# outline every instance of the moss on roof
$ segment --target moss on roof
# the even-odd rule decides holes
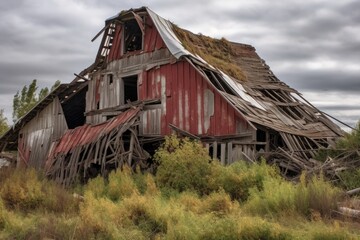
[[[246,76],[242,70],[238,65],[234,63],[233,58],[235,56],[235,52],[231,43],[227,40],[225,38],[217,39],[202,35],[203,34],[195,34],[187,30],[180,28],[173,23],[173,30],[176,35],[181,42],[185,49],[192,53],[192,54],[197,55],[206,61],[207,63],[233,77],[241,81],[246,80]]]

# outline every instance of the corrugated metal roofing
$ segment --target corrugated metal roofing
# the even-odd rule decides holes
[[[79,146],[88,144],[94,142],[114,129],[128,122],[136,116],[140,110],[140,107],[135,109],[130,109],[106,122],[96,125],[91,125],[87,124],[83,126],[70,130],[66,131],[49,156],[55,156],[61,153],[68,154],[74,148]]]

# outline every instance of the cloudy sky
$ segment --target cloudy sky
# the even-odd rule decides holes
[[[104,20],[116,14],[120,11],[143,6],[147,6],[163,17],[193,32],[219,38],[224,37],[229,40],[253,45],[259,54],[267,63],[278,78],[299,91],[311,102],[322,110],[352,126],[360,119],[360,0],[345,0],[339,1],[317,0],[308,1],[298,0],[229,0],[225,1],[213,0],[184,0],[180,1],[164,0],[48,0],[13,0],[0,2],[0,109],[5,109],[6,117],[11,121],[12,103],[13,95],[26,84],[30,83],[32,79],[37,79],[40,87],[50,86],[58,79],[65,83],[70,82],[74,77],[73,73],[78,73],[94,61],[100,38],[92,44],[91,40],[104,25]]]

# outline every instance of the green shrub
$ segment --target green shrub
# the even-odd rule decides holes
[[[343,240],[356,239],[352,237],[344,230],[334,229],[336,230],[331,230],[318,232],[314,233],[312,237],[313,240]]]
[[[103,197],[98,199],[89,191],[85,191],[84,202],[80,206],[80,216],[82,220],[81,225],[79,229],[87,228],[89,232],[89,236],[94,236],[98,238],[102,237],[111,239],[113,231],[116,227],[118,220],[118,216],[120,216],[118,207],[115,203],[108,199]]]
[[[181,140],[173,136],[166,137],[165,142],[156,152],[154,158],[159,164],[156,175],[156,181],[159,186],[163,188],[171,188],[181,192],[182,191],[195,191],[201,194],[206,194],[210,192],[208,183],[211,176],[211,164],[209,164],[211,160],[205,148],[200,143],[186,139]]]
[[[356,168],[358,169],[351,169],[343,171],[339,173],[338,174],[339,177],[341,181],[339,184],[341,188],[342,187],[347,190],[351,190],[360,187],[360,168]]]
[[[232,218],[206,218],[206,217],[200,220],[202,220],[203,229],[200,233],[199,239],[210,240],[215,240],[219,239],[230,240],[242,239],[241,237],[240,230],[236,221],[236,219]]]
[[[337,148],[344,149],[354,150],[358,150],[360,147],[360,120],[355,127],[355,129],[351,131],[351,133],[346,134],[344,138],[343,138],[337,142]]]
[[[253,188],[250,192],[250,196],[249,200],[245,204],[245,209],[250,212],[261,215],[268,215],[277,214],[285,212],[290,212],[294,211],[294,200],[296,191],[296,187],[291,183],[284,180],[279,176],[275,177],[270,177],[266,178],[263,182],[263,189]]]
[[[301,177],[300,183],[296,186],[296,190],[295,199],[294,205],[299,213],[305,214],[306,216],[311,217],[312,212],[319,213],[323,217],[330,217],[333,210],[337,210],[337,202],[339,201],[341,194],[340,190],[324,180],[322,174],[319,176],[314,176],[307,182],[305,178],[305,173],[303,173]]]
[[[72,239],[74,237],[74,233],[76,229],[76,225],[80,218],[71,218],[62,216],[58,216],[50,214],[44,214],[36,216],[31,216],[27,219],[32,221],[31,227],[26,226],[23,230],[22,229],[19,237],[18,233],[13,231],[9,234],[13,237],[19,239]],[[21,235],[27,237],[21,238]]]
[[[42,185],[42,190],[46,196],[42,202],[41,207],[44,210],[57,213],[64,213],[77,214],[79,208],[79,204],[81,201],[81,199],[77,198],[67,190],[61,186],[53,182],[49,181],[43,180]]]
[[[17,169],[6,179],[4,181],[1,187],[1,196],[4,202],[8,207],[13,208],[19,208],[23,210],[29,210],[37,208],[42,205],[40,204],[45,200],[46,196],[42,189],[42,182],[38,178],[36,171],[32,169],[26,170],[21,169]]]
[[[245,224],[241,226],[240,238],[238,239],[251,240],[265,239],[270,240],[281,240],[294,239],[294,237],[288,232],[282,229],[279,225],[271,223],[266,222],[260,219],[252,218],[254,219],[247,218],[246,221],[243,218],[242,223]]]
[[[233,200],[244,201],[248,199],[249,195],[249,191],[251,188],[255,188],[259,190],[263,189],[263,182],[265,178],[278,175],[275,169],[269,166],[263,161],[259,164],[252,164],[250,165],[242,161],[239,161],[225,167],[219,165],[217,169],[217,174],[212,179],[218,183],[218,187],[220,187],[225,190],[225,192],[229,194]]]
[[[5,207],[1,198],[0,199],[0,230],[2,230],[5,226],[5,221],[6,221],[5,217],[6,211]]]
[[[296,185],[283,179],[279,176],[266,178],[263,182],[263,190],[255,189],[251,189],[249,201],[245,203],[245,209],[249,212],[262,215],[264,214],[273,215],[271,214],[279,215],[277,214],[296,212],[307,217],[312,217],[312,214],[319,214],[320,217],[330,217],[333,210],[336,210],[340,195],[339,189],[326,182],[322,176],[315,176],[308,181],[305,180],[305,173],[302,174],[300,183]]]
[[[325,181],[322,175],[318,176],[314,176],[308,184],[309,198],[309,206],[311,210],[317,211],[324,217],[331,217],[332,211],[337,209],[337,203],[339,202],[341,195],[341,191],[329,183]]]
[[[130,196],[133,194],[138,192],[135,184],[132,177],[131,169],[126,167],[121,171],[120,170],[114,171],[112,171],[109,175],[109,181],[107,187],[107,195],[111,200],[116,201],[125,197]]]
[[[95,177],[97,178],[90,179],[84,188],[84,192],[91,192],[94,197],[96,198],[100,198],[106,195],[106,186],[104,178],[100,176]]]
[[[122,201],[120,206],[122,210],[121,214],[127,218],[126,220],[130,220],[131,223],[136,226],[144,232],[146,236],[153,237],[158,234],[166,233],[167,229],[167,225],[166,216],[163,212],[164,210],[162,204],[162,202],[153,198],[135,194],[130,197],[126,198]]]
[[[231,200],[230,196],[223,191],[218,191],[220,192],[214,192],[210,194],[210,195],[203,198],[201,207],[204,212],[214,213],[217,216],[223,216],[231,212],[235,207],[235,205]]]
[[[183,192],[180,194],[175,198],[171,200],[175,201],[182,206],[182,208],[186,211],[190,211],[194,213],[199,213],[203,211],[203,202],[196,193],[192,192]]]

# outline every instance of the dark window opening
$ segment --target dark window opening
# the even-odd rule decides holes
[[[85,88],[78,92],[64,103],[62,105],[63,110],[67,124],[69,129],[73,129],[84,124],[86,119],[84,115],[86,103],[85,101],[87,88],[86,86]]]
[[[209,144],[209,148],[208,152],[209,156],[213,159],[217,159],[220,160],[221,158],[221,144],[215,143],[217,144],[213,143],[215,144]],[[216,147],[216,154],[214,151]],[[213,154],[215,153],[216,155]]]
[[[138,78],[137,75],[133,75],[135,76],[131,76],[123,78],[124,94],[124,104],[125,104],[129,101],[131,102],[136,101],[138,100],[138,96],[137,81]]]
[[[125,28],[124,35],[124,53],[133,51],[140,50],[142,49],[142,45],[143,39],[142,32],[136,20],[135,19],[131,19],[131,20],[125,22],[124,25],[124,30]]]
[[[108,74],[107,77],[108,77],[108,81],[109,85],[113,84],[113,75],[112,74]]]
[[[283,147],[285,146],[284,142],[279,134],[275,132],[269,132],[269,147],[270,149],[268,150],[272,151],[276,150],[279,147]]]
[[[256,132],[257,137],[256,135],[257,142],[261,142],[262,143],[266,142],[266,132],[260,129],[259,128]],[[262,149],[262,151],[265,151],[265,144],[257,144],[256,146],[256,150],[259,151]]]
[[[266,132],[260,129],[258,129],[256,133],[257,135],[257,141],[260,142],[265,142],[266,140]]]

